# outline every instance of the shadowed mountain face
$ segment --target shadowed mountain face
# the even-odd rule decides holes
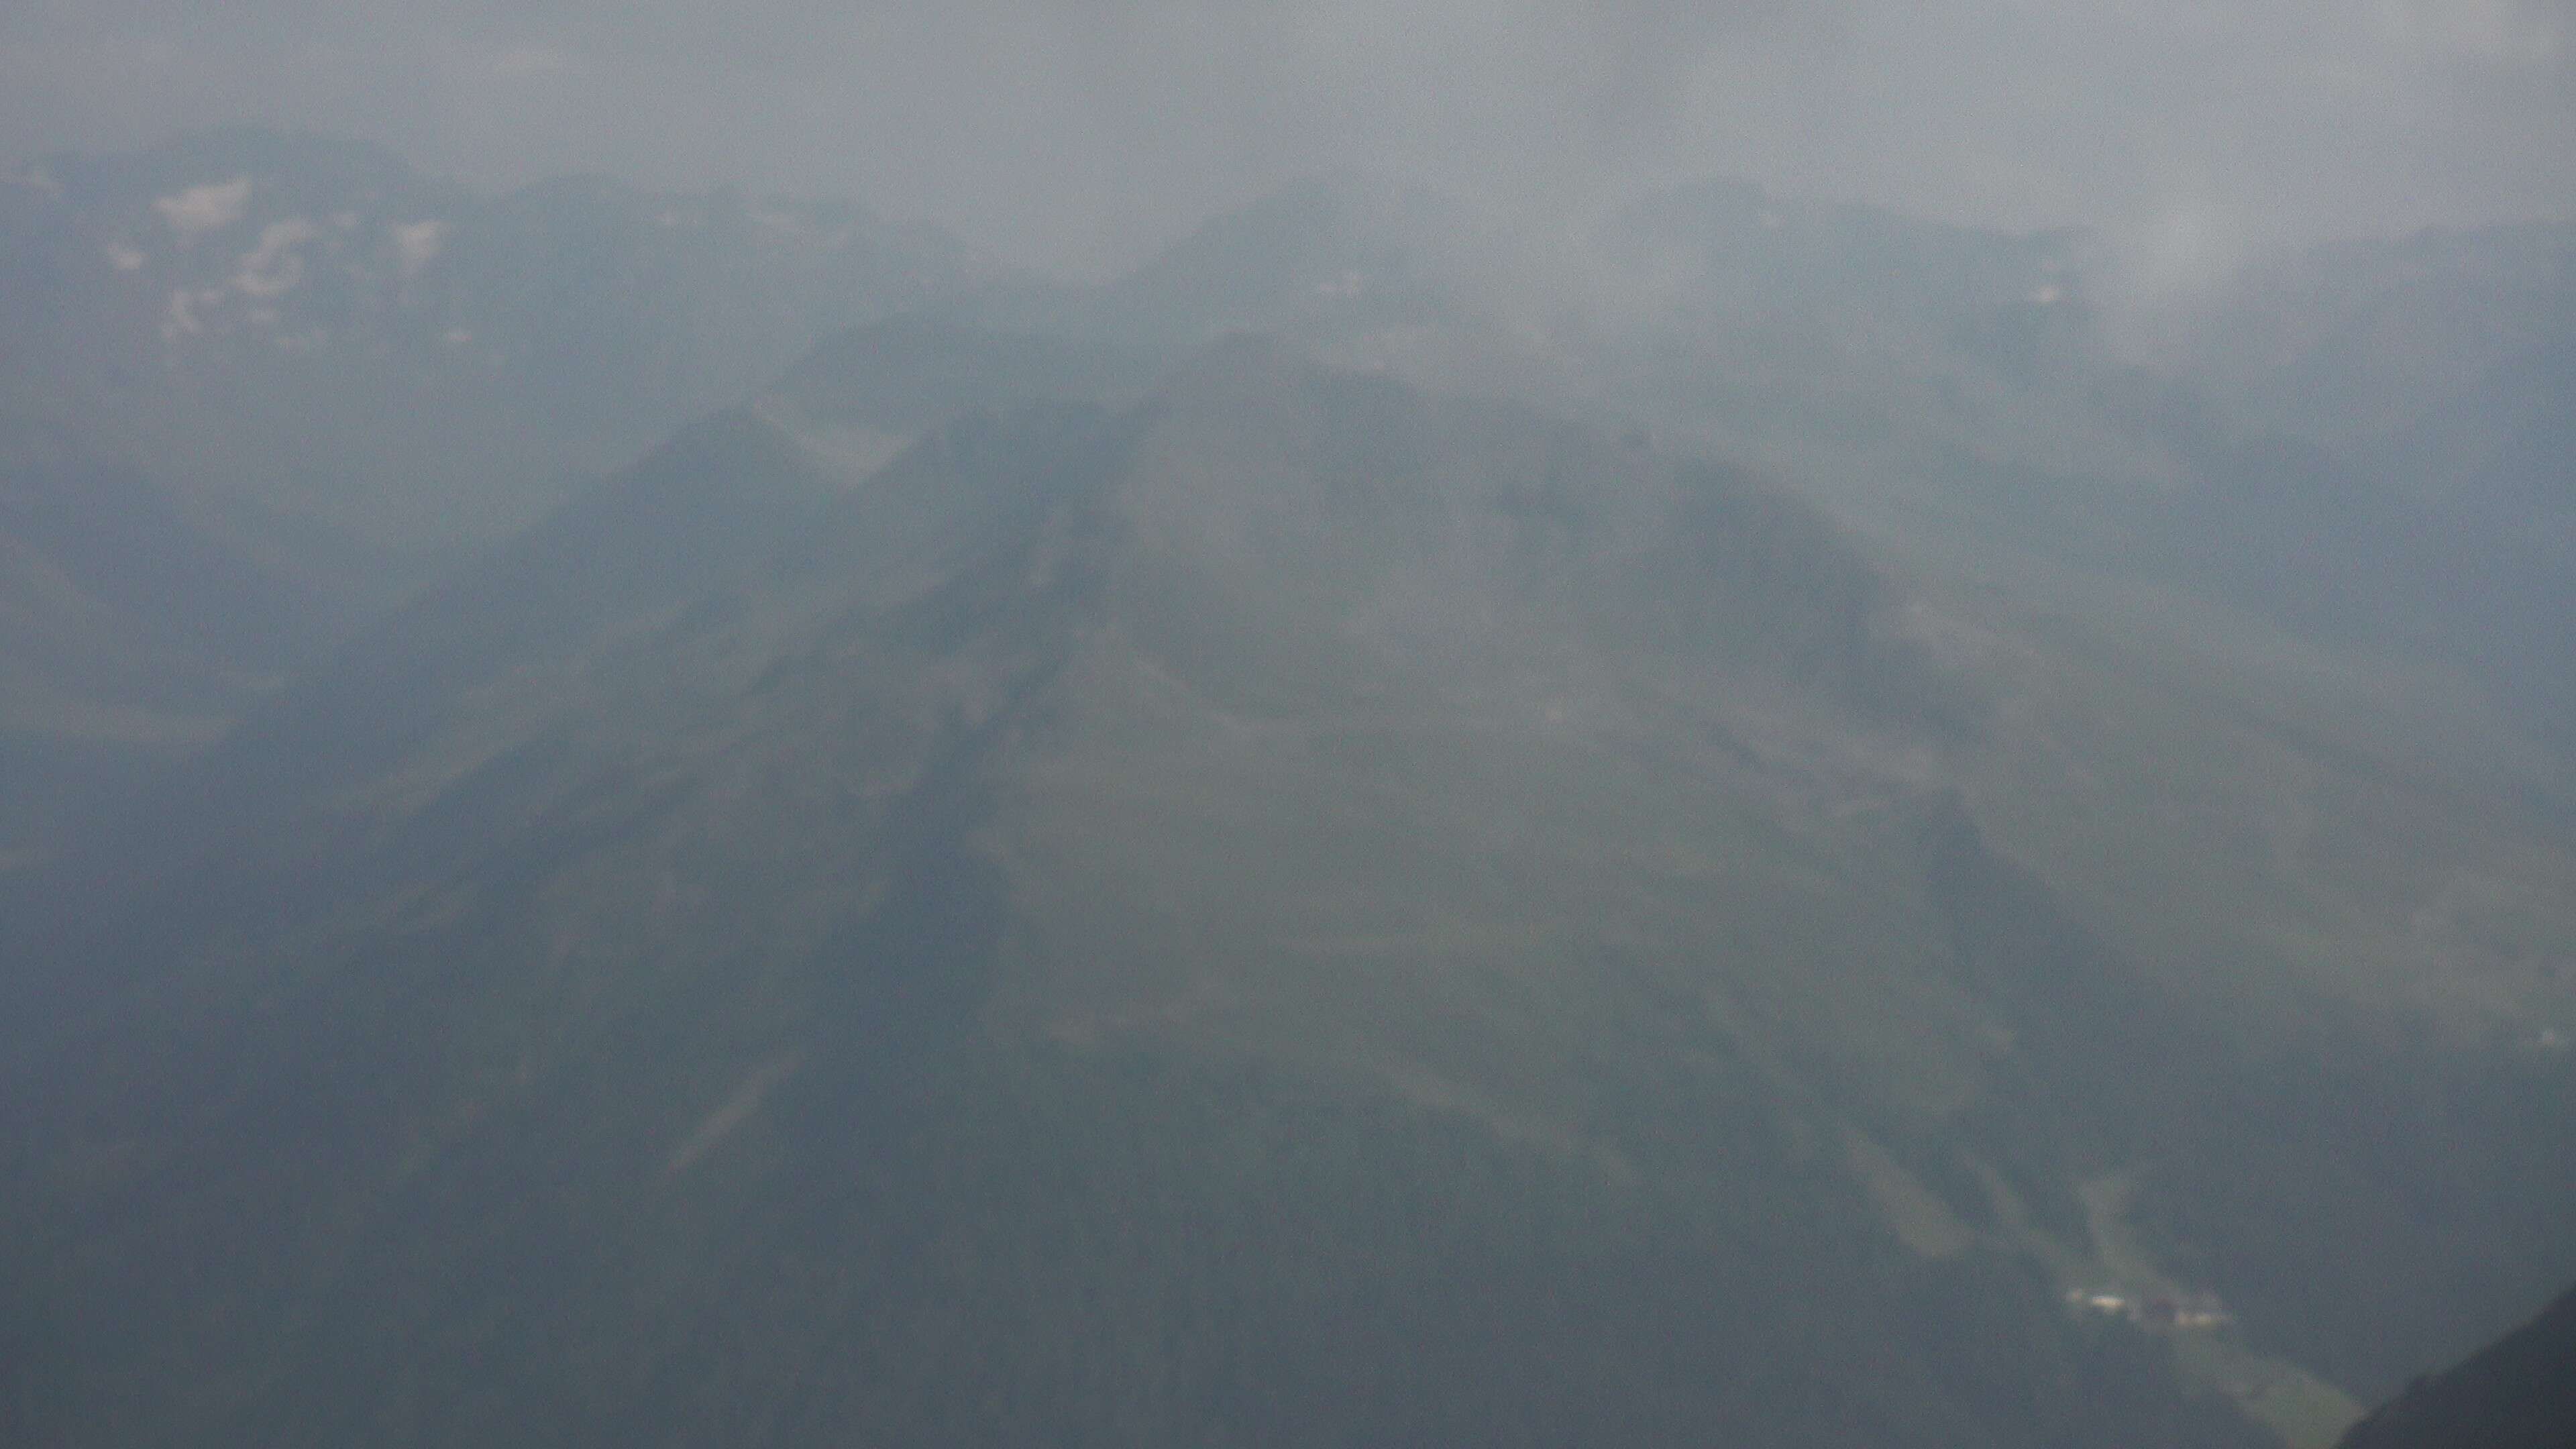
[[[152,763],[174,759],[219,737],[242,708],[293,669],[316,660],[348,622],[350,585],[332,571],[339,552],[290,548],[269,520],[240,513],[228,518],[128,467],[101,464],[43,428],[1,429],[10,439],[0,450],[0,859],[49,844],[67,816]]]
[[[2576,1292],[2560,1297],[2529,1323],[2453,1368],[2410,1384],[2403,1394],[2373,1412],[2341,1440],[2339,1449],[2552,1449],[2576,1439],[2576,1318]]]
[[[1507,405],[1440,398],[1238,340],[1146,386],[1114,350],[920,325],[861,333],[576,500],[473,572],[378,623],[72,859],[13,883],[0,1043],[0,1416],[31,1442],[1343,1442],[2245,1445],[2330,1438],[2363,1393],[2476,1333],[2532,1273],[2564,1273],[2576,1077],[2528,1031],[2554,1005],[2528,954],[2568,938],[2566,844],[2506,803],[2241,701],[2227,675],[1906,583],[1813,509],[1752,478]],[[2070,1288],[2165,1304],[2224,1295],[2234,1327],[2067,1309]]]

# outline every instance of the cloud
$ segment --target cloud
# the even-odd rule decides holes
[[[2508,0],[2382,0],[2375,8],[2379,33],[2388,42],[2402,48],[2427,50],[2468,60],[2540,70],[2565,59],[2570,16],[2565,8]]]
[[[572,62],[559,51],[541,44],[513,44],[502,49],[491,59],[491,71],[498,76],[511,79],[533,79],[559,75],[574,68]]]

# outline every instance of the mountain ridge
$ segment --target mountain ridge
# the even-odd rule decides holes
[[[119,938],[74,920],[37,959],[87,1005],[37,997],[54,1040],[15,1045],[6,1143],[21,1334],[80,1344],[84,1390],[28,1400],[42,1423],[108,1392],[204,1437],[493,1432],[504,1422],[626,1422],[638,1432],[1150,1432],[1227,1438],[1625,1423],[1651,1439],[1717,1424],[1836,1442],[2261,1442],[2246,1413],[2177,1378],[2154,1335],[2071,1316],[2057,1296],[2102,1271],[2187,1286],[2180,1263],[2235,1261],[2250,1221],[2166,1193],[2194,1153],[2226,1149],[2264,1065],[2172,973],[2013,856],[1994,781],[1963,770],[2029,711],[1820,515],[1753,479],[1529,412],[1314,366],[1279,344],[1238,339],[1194,358],[1140,404],[1037,403],[1001,368],[1000,407],[930,431],[881,468],[798,431],[838,391],[814,376],[691,431],[459,583],[398,614],[201,764],[207,815],[160,863]],[[1044,1322],[1109,1293],[1117,1382],[1178,1386],[1124,1410],[1080,1387],[1098,1372],[1012,1332],[939,1368],[877,1338],[853,1361],[829,1325],[964,1301],[989,1325],[1036,1293]],[[557,1298],[533,1340],[602,1341],[627,1273],[654,1284],[636,1355],[459,1398],[458,1379],[535,1262]],[[1485,1325],[1458,1358],[1532,1386],[1516,1407],[1408,1400],[1320,1327],[1355,1315],[1381,1358],[1453,1310]],[[1759,1378],[1831,1343],[1872,1344],[1867,1384],[1726,1405],[1691,1387],[1691,1369]],[[214,1368],[171,1393],[147,1392],[78,1304],[103,1287],[144,1314],[143,1342]],[[791,1387],[743,1356],[665,1335],[755,1309],[789,1363],[840,1365]],[[1573,1300],[1623,1349],[1602,1361],[1551,1334],[1542,1308],[1596,1272],[1634,1291]],[[2025,1365],[1975,1364],[1926,1347],[1946,1314],[1990,1315]],[[216,1337],[193,1290],[150,1284],[181,1261],[225,1262],[218,1293],[263,1327]],[[2335,1348],[2252,1294],[2244,1365]],[[2264,1151],[2303,1171],[2359,1125],[2269,1120]],[[182,1180],[195,1200],[265,1204],[297,1237],[221,1212],[170,1223],[151,1205]],[[929,1397],[869,1408],[849,1395],[899,1362]],[[1138,1201],[1170,1205],[1168,1254],[1126,1239]],[[1273,1365],[1153,1345],[1190,1340],[1277,1344]],[[1285,1244],[1281,1281],[1240,1265],[1234,1237]],[[2164,1052],[2210,1079],[2180,1099],[2151,1085]],[[1412,1211],[1491,1249],[1414,1248]],[[2327,1260],[2404,1230],[2363,1213]],[[1971,709],[1916,709],[1967,664]],[[1043,1261],[1140,1263],[1122,1288]],[[1267,1303],[1287,1339],[1254,1337],[1232,1301]],[[418,1363],[418,1391],[370,1374],[369,1353]],[[449,1405],[434,1422],[400,1417],[413,1391]],[[2129,1404],[2128,1418],[2087,1420],[2086,1393]],[[486,1218],[505,1183],[554,1183]],[[1049,1222],[1093,1246],[1050,1260]],[[1428,1320],[1368,1284],[1412,1283]],[[2462,1135],[2462,1171],[2501,1181]],[[661,1429],[612,1407],[642,1393]]]
[[[2433,1449],[2437,1446],[2487,1446],[2491,1449],[2537,1449],[2565,1442],[2576,1429],[2576,1390],[2568,1389],[2565,1369],[2576,1360],[2576,1292],[2555,1298],[2528,1322],[2459,1364],[2409,1384],[2403,1393],[2373,1411],[2339,1442],[2339,1449]]]
[[[2292,502],[2344,498],[2343,460],[2093,353],[2081,290],[2038,301],[2054,239],[1949,234],[1883,329],[1847,305],[1830,337],[1729,310],[1723,228],[1700,303],[1641,334],[1554,333],[1408,249],[1409,205],[1341,207],[1331,186],[1280,201],[1313,227],[1212,226],[1171,287],[983,293],[844,331],[373,622],[49,861],[0,875],[0,1427],[128,1442],[1034,1440],[2322,1444],[2404,1375],[2486,1337],[2569,1259],[2575,851],[2544,781],[2406,713],[2369,657],[2254,629],[2253,605],[2207,599],[2206,529],[2258,564]],[[1848,215],[1750,196],[1730,225],[1834,241]],[[1971,568],[1886,522],[1909,507],[1980,543]],[[1710,461],[1708,443],[1803,447],[1803,472]],[[2178,552],[2137,569],[2083,552],[2163,528]],[[2370,559],[2357,527],[2283,595]],[[1912,502],[1853,505],[1903,458]],[[1906,251],[1906,226],[1869,217],[1850,245]]]

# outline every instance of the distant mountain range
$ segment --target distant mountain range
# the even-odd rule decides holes
[[[307,136],[229,130],[198,135],[141,154],[45,157],[0,186],[0,322],[12,340],[6,370],[11,391],[119,460],[417,546],[425,539],[490,540],[526,523],[583,480],[625,463],[682,419],[740,399],[836,329],[933,301],[993,274],[952,239],[928,227],[890,224],[855,206],[757,198],[738,193],[660,194],[602,180],[568,179],[489,197],[417,173],[381,149]]]
[[[114,462],[68,424],[0,476],[0,675],[23,741],[152,736],[149,774],[82,791],[0,871],[0,1436],[31,1443],[1797,1443],[1819,1445],[2331,1445],[2361,1411],[2576,1276],[2576,775],[2551,727],[2551,632],[2563,619],[2494,614],[2567,584],[2537,523],[2556,425],[2549,353],[2506,347],[2439,418],[2402,424],[2459,465],[2398,474],[2384,449],[2293,417],[2216,336],[2162,371],[2106,341],[2082,238],[2000,236],[1726,186],[1693,188],[1616,218],[1584,282],[1514,259],[1472,209],[1417,189],[1339,177],[1300,187],[1197,234],[1130,277],[1093,288],[989,277],[960,261],[788,347],[689,269],[753,216],[477,233],[474,209],[403,200],[304,257],[280,304],[398,273],[411,225],[481,338],[516,327],[563,345],[479,363],[443,336],[386,342],[382,397],[470,365],[521,378],[531,416],[667,410],[658,441],[578,484],[489,478],[495,539],[425,550],[392,493],[292,492]],[[164,251],[98,280],[190,265],[190,226],[254,178],[192,298],[289,219],[336,220],[223,148],[78,206],[67,164],[34,210],[159,226]],[[224,378],[284,410],[307,375],[263,369],[290,314],[227,281],[137,409]],[[466,278],[520,272],[614,320],[587,331]],[[2447,574],[2424,547],[2521,538],[2536,551]],[[411,305],[398,285],[333,336],[395,338]],[[665,257],[658,285],[575,257]],[[2274,290],[2280,307],[2353,314],[2351,297]]]
[[[321,138],[239,130],[192,136],[140,154],[44,157],[0,182],[0,591],[0,671],[12,680],[0,727],[0,853],[25,848],[100,786],[221,731],[246,701],[369,615],[647,449],[679,422],[742,399],[837,329],[940,299],[993,273],[934,228],[888,224],[851,205],[653,193],[604,181],[566,180],[491,198],[416,173],[388,152]],[[107,568],[153,576],[108,581]]]

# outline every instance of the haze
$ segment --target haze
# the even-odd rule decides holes
[[[2576,558],[2576,12],[2551,3],[1523,0],[683,5],[582,0],[0,0],[0,1445],[232,1449],[553,1445],[1774,1445],[1832,1449],[2563,1449],[2576,1439]]]
[[[940,221],[1008,261],[1096,277],[1296,174],[1364,164],[1553,217],[1673,177],[1722,173],[1979,225],[2105,227],[2161,277],[2188,280],[2260,244],[2564,214],[2576,188],[2576,9],[2562,0],[1944,1],[1935,4],[1516,0],[1292,0],[1284,5],[980,0],[930,7],[764,0],[742,5],[254,0],[216,7],[152,0],[19,0],[0,21],[0,155],[144,144],[181,129],[239,121],[383,140],[419,164],[499,186],[569,171],[862,196],[887,214]]]

